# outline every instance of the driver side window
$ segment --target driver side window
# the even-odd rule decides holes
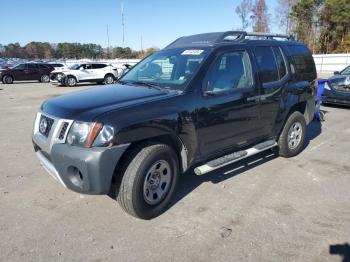
[[[229,52],[222,55],[213,63],[209,69],[205,78],[204,89],[205,92],[218,93],[225,91],[229,91],[237,89],[247,88],[251,87],[253,83],[252,70],[249,56],[246,51],[232,51],[234,52]]]

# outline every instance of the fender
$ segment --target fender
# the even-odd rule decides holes
[[[278,137],[288,117],[291,113],[295,111],[299,111],[304,114],[307,125],[313,120],[313,116],[315,111],[315,103],[314,90],[313,83],[308,82],[304,81],[302,82],[298,82],[290,84],[282,93],[282,98],[280,102],[280,109],[276,119],[275,132],[276,136]]]
[[[166,99],[157,101],[157,107],[154,106],[154,100],[152,104],[148,103],[139,105],[131,108],[123,108],[105,116],[100,120],[104,123],[109,123],[116,129],[116,135],[113,144],[131,144],[149,140],[162,141],[170,143],[179,154],[182,163],[183,171],[186,171],[193,161],[197,152],[198,145],[197,134],[191,114],[192,106],[186,110],[186,104],[187,96],[181,96],[177,98],[174,97],[170,100]],[[185,108],[180,108],[178,104],[183,104]]]

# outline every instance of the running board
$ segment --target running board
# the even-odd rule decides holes
[[[213,160],[201,166],[197,167],[194,171],[198,176],[203,175],[210,172],[236,162],[254,155],[277,146],[277,142],[274,140],[269,140],[262,143],[258,144],[253,147],[246,150],[238,151],[224,156]]]

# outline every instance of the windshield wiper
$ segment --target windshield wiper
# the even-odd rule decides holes
[[[155,83],[146,82],[142,81],[134,81],[132,82],[131,83],[131,84],[136,85],[146,86],[147,87],[154,88],[161,91],[169,89],[165,87],[166,88],[164,88],[159,85]]]

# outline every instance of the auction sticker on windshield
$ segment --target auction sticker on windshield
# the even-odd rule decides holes
[[[199,55],[203,53],[205,51],[203,50],[186,50],[181,54],[184,55]]]

